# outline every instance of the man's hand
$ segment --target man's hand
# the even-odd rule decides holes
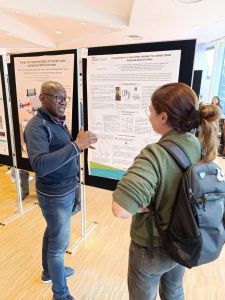
[[[73,142],[81,149],[79,150],[83,150],[86,149],[90,147],[90,148],[94,149],[94,147],[90,145],[93,144],[97,142],[97,138],[96,134],[93,133],[89,131],[84,131],[82,127],[78,134],[75,141]]]

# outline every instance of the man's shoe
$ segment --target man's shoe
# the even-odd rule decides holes
[[[67,279],[71,278],[74,274],[75,272],[73,268],[66,266],[65,269],[66,279]],[[51,283],[51,279],[49,275],[44,273],[44,270],[42,273],[41,279],[42,283],[49,284],[47,283]]]

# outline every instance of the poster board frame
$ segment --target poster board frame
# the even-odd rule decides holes
[[[148,52],[163,51],[180,50],[181,52],[180,67],[179,71],[178,82],[182,82],[187,84],[187,85],[191,86],[193,72],[194,58],[196,43],[195,38],[190,40],[184,40],[170,41],[150,43],[132,44],[126,45],[120,45],[100,47],[88,48],[88,56],[109,55],[116,54],[133,53]],[[115,190],[118,180],[95,176],[89,175],[88,166],[88,150],[85,150],[84,157],[85,184],[96,187],[109,190]],[[87,83],[87,60],[84,60],[83,65],[83,92],[84,114],[84,129],[88,131],[88,106]]]
[[[0,56],[0,70],[2,86],[2,92],[4,109],[6,130],[7,135],[8,151],[9,154],[8,155],[0,154],[0,164],[3,164],[9,166],[13,166],[12,148],[10,136],[9,116],[8,111],[8,106],[6,92],[6,88],[3,63],[3,58],[4,57]]]
[[[15,66],[14,59],[18,57],[28,57],[54,56],[66,54],[73,54],[74,56],[73,84],[73,88],[72,111],[72,130],[71,135],[75,138],[78,132],[79,126],[79,119],[78,100],[79,102],[78,95],[78,82],[77,59],[77,49],[72,49],[68,50],[62,50],[54,51],[38,52],[17,54],[11,55],[10,58],[11,62],[8,64],[9,82],[11,96],[13,121],[15,138],[16,158],[17,164],[17,168],[25,170],[32,171],[32,169],[28,158],[22,157],[21,141],[20,138],[19,122],[18,103],[17,98],[16,81]]]
[[[193,77],[192,88],[195,92],[198,97],[200,96],[201,85],[203,70],[194,70]]]

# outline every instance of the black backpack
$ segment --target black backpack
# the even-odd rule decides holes
[[[150,204],[150,210],[153,215],[153,219],[157,228],[164,247],[170,257],[175,261],[184,266],[189,268],[210,262],[216,259],[219,255],[225,242],[225,177],[220,167],[214,162],[191,164],[190,160],[182,149],[172,141],[160,141],[158,144],[170,154],[184,172],[179,184],[174,205],[172,211],[170,222],[167,229],[163,230],[161,226],[164,222],[160,218],[155,207],[154,202]]]

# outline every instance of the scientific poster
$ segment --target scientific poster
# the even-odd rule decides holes
[[[7,136],[7,130],[6,126],[5,113],[3,97],[2,81],[1,74],[0,75],[0,155],[9,155],[8,143]]]
[[[98,142],[95,146],[95,150],[89,149],[88,156],[88,170],[90,175],[112,179],[119,180],[145,145],[158,141],[160,137],[152,129],[145,111],[149,107],[151,95],[157,87],[170,82],[178,82],[181,56],[181,50],[171,50],[169,51],[163,51],[101,55],[88,56],[87,61],[87,83],[88,115],[88,130],[95,132],[98,137]]]
[[[28,121],[35,115],[36,111],[41,105],[39,98],[40,88],[43,82],[51,80],[56,81],[62,84],[66,90],[67,96],[73,99],[74,70],[74,54],[64,54],[60,55],[50,55],[18,57],[14,58],[15,77],[17,101],[20,135],[22,154],[23,159],[27,157],[26,148],[23,138],[23,131]],[[70,101],[67,106],[66,111],[66,122],[70,131],[72,127],[72,101]]]

